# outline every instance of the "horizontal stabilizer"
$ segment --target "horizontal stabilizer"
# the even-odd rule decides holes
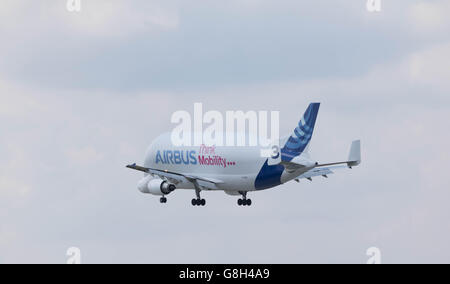
[[[318,169],[313,169],[303,174],[298,177],[299,179],[304,178],[310,178],[318,176],[325,176],[333,173],[330,169],[326,168],[316,168]]]
[[[322,176],[326,178],[328,177],[328,175],[333,173],[332,169],[333,170],[343,168],[347,168],[347,167],[351,168],[360,164],[361,162],[361,145],[360,140],[357,140],[352,143],[349,155],[348,161],[342,162],[338,162],[322,164],[318,164],[308,171],[297,177],[295,180],[300,181],[298,180],[304,178],[312,180],[312,177],[318,176]]]
[[[315,167],[323,167],[339,165],[343,164],[347,164],[347,166],[351,168],[351,167],[359,165],[361,162],[361,145],[360,140],[355,140],[357,141],[353,141],[351,146],[348,160],[343,162],[338,162],[322,164],[319,164]]]

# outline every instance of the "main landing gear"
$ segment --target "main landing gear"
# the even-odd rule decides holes
[[[252,202],[251,199],[247,199],[247,192],[239,192],[243,197],[242,199],[238,199],[237,202],[238,205],[241,206],[251,206]]]
[[[167,203],[167,198],[163,196],[163,197],[160,198],[160,203]]]
[[[197,198],[192,199],[191,204],[194,206],[204,206],[206,205],[206,201],[205,199],[201,199],[200,194],[200,190],[198,189],[196,189],[196,196]]]
[[[192,202],[191,202],[193,206],[205,206],[206,204],[206,200],[204,199],[192,199]]]

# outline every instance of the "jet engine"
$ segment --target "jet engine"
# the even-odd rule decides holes
[[[169,194],[176,189],[175,185],[164,180],[157,178],[152,179],[151,176],[147,176],[142,179],[138,184],[138,188],[142,193],[146,193],[154,195],[158,195],[161,196]]]

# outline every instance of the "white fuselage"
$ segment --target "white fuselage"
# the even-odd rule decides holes
[[[172,172],[182,173],[185,175],[199,176],[215,180],[222,181],[216,185],[219,190],[224,190],[228,193],[240,191],[247,191],[260,190],[270,188],[286,182],[297,177],[308,169],[302,169],[288,172],[283,165],[267,166],[267,157],[262,157],[260,146],[213,146],[209,147],[205,146],[180,147],[172,145],[169,133],[162,135],[155,139],[148,149],[145,156],[144,166],[150,168]],[[176,188],[190,189],[194,189],[193,183],[186,181],[178,183]]]

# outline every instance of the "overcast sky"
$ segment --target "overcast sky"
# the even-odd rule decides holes
[[[66,263],[66,249],[73,246],[81,248],[83,263],[255,263],[366,263],[366,248],[379,247],[384,263],[413,262],[450,262],[450,176],[447,168],[450,161],[448,122],[450,111],[450,0],[382,0],[382,12],[368,13],[365,0],[302,1],[296,0],[156,1],[83,0],[80,13],[67,12],[65,0],[2,0],[0,7],[0,263]],[[142,174],[124,168],[128,162],[142,162],[146,147],[156,136],[173,128],[169,118],[175,110],[193,111],[194,102],[202,102],[205,110],[280,110],[281,133],[290,133],[311,101],[322,102],[310,153],[320,162],[345,160],[352,140],[362,139],[363,164],[352,170],[343,170],[325,179],[289,183],[271,190],[250,194],[254,204],[250,207],[237,207],[236,198],[220,192],[203,193],[207,207],[190,206],[194,192],[180,190],[168,196],[168,204],[160,205],[158,197],[141,194],[135,187]]]

